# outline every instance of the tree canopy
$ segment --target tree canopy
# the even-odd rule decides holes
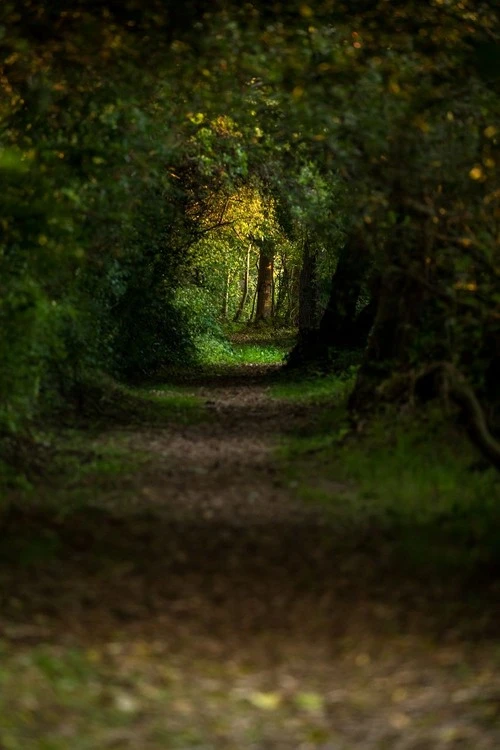
[[[438,361],[455,366],[485,398],[494,421],[497,417],[500,340],[499,249],[500,35],[496,3],[437,0],[418,5],[410,0],[271,4],[216,2],[40,3],[4,3],[1,13],[1,131],[2,213],[0,325],[1,329],[0,419],[3,430],[18,430],[30,416],[73,397],[91,372],[106,371],[122,378],[150,373],[169,362],[197,359],[201,336],[221,337],[220,319],[272,318],[301,329],[298,362],[334,357],[353,335],[362,349],[372,327],[352,402],[359,409],[375,399],[379,384],[399,372],[423,372]],[[354,323],[366,308],[366,322]],[[351,291],[343,300],[338,285]]]

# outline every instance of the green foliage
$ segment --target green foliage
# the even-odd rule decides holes
[[[397,275],[399,291],[412,279],[426,294],[417,322],[401,320],[400,348],[390,366],[414,365],[441,357],[458,363],[491,400],[497,378],[492,352],[498,351],[498,78],[485,75],[485,59],[496,69],[499,18],[487,1],[474,12],[459,4],[430,4],[416,21],[412,3],[403,3],[393,18],[382,1],[369,9],[362,3],[354,15],[345,3],[324,2],[319,9],[293,2],[288,10],[253,8],[235,3],[200,16],[196,2],[173,16],[166,5],[150,7],[60,3],[51,12],[34,0],[27,10],[15,1],[2,8],[1,144],[0,340],[0,433],[18,431],[32,416],[78,398],[79,385],[99,370],[126,378],[148,377],[163,367],[205,359],[221,361],[230,354],[217,321],[242,313],[241,320],[251,318],[260,246],[265,242],[274,252],[274,315],[287,325],[296,323],[301,254],[306,239],[312,240],[318,261],[314,279],[321,309],[340,247],[353,229],[363,234],[368,268],[377,276]],[[250,270],[246,300],[241,296],[248,252]],[[261,361],[277,361],[277,354],[259,354]]]
[[[121,491],[122,483],[147,462],[148,454],[130,448],[128,439],[130,428],[152,428],[197,423],[207,418],[200,399],[186,390],[171,385],[157,384],[140,387],[127,386],[101,374],[89,380],[88,375],[76,383],[72,398],[51,403],[51,407],[43,422],[26,434],[2,437],[0,451],[6,459],[0,462],[0,518],[5,509],[4,499],[21,496],[25,505],[55,508],[58,513],[64,513],[94,498],[97,490],[112,497]],[[102,442],[102,434],[111,432],[111,437],[106,442]]]
[[[186,329],[192,341],[198,358],[202,357],[208,341],[213,341],[221,345],[225,345],[225,336],[219,319],[216,314],[216,306],[212,293],[193,285],[180,287],[177,291],[175,301],[176,308],[184,317]]]

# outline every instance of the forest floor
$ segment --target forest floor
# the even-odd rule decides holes
[[[406,559],[394,535],[372,523],[349,526],[322,503],[302,497],[296,472],[331,498],[346,498],[353,489],[345,477],[325,472],[313,448],[295,462],[279,448],[294,436],[307,435],[324,416],[325,402],[285,398],[271,388],[273,367],[242,365],[232,372],[198,379],[195,373],[180,386],[154,386],[152,396],[182,395],[193,416],[159,420],[117,420],[96,425],[84,435],[88,457],[77,434],[69,429],[60,436],[73,460],[73,479],[55,476],[23,505],[14,500],[4,525],[0,572],[0,750],[127,750],[282,750],[438,750],[445,749],[482,750],[500,748],[500,635],[498,631],[499,585],[492,571],[473,567],[437,571]]]

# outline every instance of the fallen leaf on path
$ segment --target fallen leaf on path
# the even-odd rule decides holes
[[[279,707],[282,699],[278,693],[270,692],[253,692],[248,697],[249,702],[257,708],[270,711],[275,710]]]

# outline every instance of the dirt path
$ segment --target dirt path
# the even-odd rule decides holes
[[[478,593],[471,581],[425,579],[419,571],[395,569],[388,542],[368,532],[352,538],[332,526],[322,510],[296,499],[276,461],[275,448],[282,435],[315,419],[311,408],[272,399],[260,372],[191,387],[203,399],[210,416],[205,422],[181,427],[138,429],[128,435],[131,447],[150,453],[151,459],[128,486],[104,498],[96,496],[93,508],[47,524],[57,550],[34,565],[0,571],[5,670],[16,673],[15,681],[4,676],[4,714],[0,713],[0,748],[156,748],[350,750],[492,749],[500,747],[500,653],[495,635],[496,604],[490,591]],[[64,668],[78,652],[84,676],[67,678]],[[5,721],[18,712],[18,723]]]
[[[318,512],[293,499],[291,493],[283,485],[273,452],[282,436],[310,418],[310,408],[272,399],[262,381],[267,371],[262,368],[260,377],[251,368],[251,376],[222,378],[207,386],[194,386],[194,391],[203,401],[209,414],[208,421],[183,428],[138,435],[132,443],[137,449],[145,450],[155,456],[153,473],[144,480],[135,501],[139,507],[152,506],[168,518],[190,523],[202,521],[214,525],[223,524],[247,526],[275,523],[299,523],[318,518]]]

